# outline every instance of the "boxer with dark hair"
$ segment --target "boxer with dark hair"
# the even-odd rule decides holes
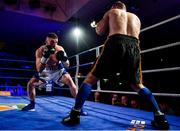
[[[50,81],[52,81],[61,86],[64,84],[68,85],[70,87],[70,91],[73,97],[76,97],[78,90],[72,79],[70,75],[66,70],[69,66],[69,61],[65,51],[63,47],[59,45],[58,44],[58,36],[54,33],[49,33],[46,38],[45,43],[45,45],[43,45],[36,50],[36,55],[35,53],[36,59],[36,68],[37,72],[30,80],[27,85],[27,92],[30,99],[30,104],[29,104],[22,109],[22,111],[34,111],[35,109],[35,99],[36,93],[35,88],[43,85],[44,83],[44,85]]]
[[[121,9],[126,10],[126,7],[124,3],[120,1],[116,1],[112,6],[111,8],[117,8]]]
[[[71,111],[70,115],[64,118],[62,121],[63,124],[79,124],[80,120],[79,112],[83,105],[85,101],[88,97],[91,92],[91,87],[100,79],[105,77],[109,77],[115,73],[120,73],[125,83],[131,86],[142,98],[147,100],[152,105],[152,109],[154,114],[154,120],[152,121],[152,125],[159,129],[168,129],[169,125],[165,117],[164,113],[161,112],[159,107],[155,99],[150,90],[143,85],[142,81],[141,60],[139,42],[139,38],[141,23],[139,18],[134,14],[126,11],[126,5],[119,1],[113,4],[110,10],[105,13],[103,17],[97,24],[96,28],[96,32],[98,35],[107,34],[108,32],[108,37],[104,44],[102,51],[94,65],[91,71],[90,71],[80,87],[80,89],[77,94],[75,104]]]
[[[55,39],[58,39],[58,36],[54,33],[52,32],[48,34],[47,37]]]

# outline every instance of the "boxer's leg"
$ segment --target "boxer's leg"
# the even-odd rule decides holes
[[[87,76],[87,77],[81,85],[77,95],[76,98],[75,105],[73,109],[71,111],[70,115],[64,118],[62,121],[63,124],[72,124],[70,125],[78,124],[80,121],[80,110],[81,110],[86,99],[87,99],[91,92],[91,86],[95,84],[98,80],[97,78],[90,73]]]
[[[35,95],[36,97],[35,87],[36,87],[34,83],[37,83],[39,80],[33,77],[28,83],[27,86],[27,91],[30,101],[30,103],[26,106],[23,108],[22,107],[22,111],[35,111]]]

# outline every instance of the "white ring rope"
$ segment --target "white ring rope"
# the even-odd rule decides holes
[[[149,73],[160,72],[171,71],[175,71],[180,70],[180,67],[173,67],[169,68],[163,68],[159,69],[145,70],[141,72],[143,73]]]
[[[164,68],[158,69],[147,70],[143,70],[142,72],[143,74],[147,73],[151,73],[162,72],[172,71],[176,71],[180,70],[180,67],[172,67],[168,68]],[[85,78],[88,76],[76,76],[79,78]],[[71,77],[74,78],[76,77]]]
[[[147,49],[140,52],[142,53],[145,53],[159,50],[172,47],[180,45],[180,42],[176,42],[174,43],[173,43],[161,46],[152,48],[151,49]]]
[[[147,73],[151,73],[162,72],[172,71],[176,71],[180,70],[180,67],[173,67],[169,68],[165,68],[157,69],[147,70],[143,70],[142,72],[143,74]],[[86,78],[86,76],[76,76],[79,78]],[[73,76],[72,78],[74,78]]]
[[[109,93],[114,93],[123,94],[127,94],[138,95],[138,93],[136,92],[131,92],[123,91],[119,91],[105,90],[92,90],[92,92],[96,92]],[[176,94],[172,93],[171,94],[167,93],[152,93],[153,95],[158,96],[163,96],[176,97],[180,97],[180,94]]]
[[[156,47],[149,49],[141,51],[141,53],[145,53],[159,50],[172,47],[177,46],[179,46],[180,44],[180,42],[176,42],[174,43],[165,45],[157,47]],[[180,70],[180,67],[172,67],[168,68],[157,69],[151,70],[145,70],[141,72],[145,73],[158,72],[169,71]],[[79,64],[75,66],[71,67],[72,68],[79,66],[80,67],[84,65],[88,65],[89,64],[90,65],[91,64],[92,66],[93,62],[88,62],[90,63],[86,63],[79,65]],[[95,49],[97,48],[92,48]],[[92,50],[91,48],[90,50]]]
[[[180,18],[180,15],[175,16],[173,17],[158,23],[151,26],[145,28],[140,31],[143,32],[153,28],[161,25],[172,21],[177,19]]]
[[[140,52],[143,53],[154,51],[163,49],[176,46],[180,45],[180,41],[177,42],[173,42],[175,43],[168,44],[161,46],[155,47],[150,49],[146,49]],[[96,47],[95,47],[85,51],[79,53],[75,55],[68,57],[71,58],[72,58],[76,56],[77,55],[81,55],[87,52],[93,51],[94,50],[98,48],[99,50],[99,48],[104,46],[105,45],[101,45]]]
[[[165,45],[157,47],[156,47],[149,49],[141,51],[141,53],[145,53],[159,50],[172,47],[177,46],[179,46],[180,44],[180,42],[176,42],[174,43]],[[180,67],[172,67],[168,68],[159,69],[149,70],[144,70],[143,73],[150,73],[152,70],[152,72],[156,72],[169,71],[180,70]],[[70,67],[73,68],[78,66],[80,67],[84,65],[88,65],[89,64],[90,65],[91,64],[92,66],[93,62],[91,62],[82,64],[79,65],[79,62],[76,66]],[[93,48],[88,51],[91,51],[95,49],[97,48]],[[99,48],[99,47],[100,46],[96,47]],[[80,54],[82,54],[81,52]]]
[[[90,62],[88,63],[80,64],[76,64],[76,66],[73,66],[68,69],[71,69],[78,67],[81,67],[89,65],[91,65],[95,62]]]

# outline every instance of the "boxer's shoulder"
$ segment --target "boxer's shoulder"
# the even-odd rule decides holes
[[[41,53],[43,50],[45,46],[43,45],[44,46],[40,46],[40,47],[36,49],[36,54],[41,54]]]
[[[57,47],[55,47],[57,51],[62,51],[60,50],[64,51],[64,48],[62,46],[58,45],[55,46]]]
[[[40,47],[35,50],[37,51],[42,51],[45,47],[45,45],[44,45],[40,46]]]

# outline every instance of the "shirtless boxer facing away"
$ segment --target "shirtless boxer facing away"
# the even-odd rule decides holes
[[[62,121],[63,124],[78,124],[80,121],[79,111],[82,107],[85,101],[88,97],[91,91],[91,88],[99,79],[110,76],[112,74],[116,73],[120,73],[122,78],[126,84],[130,85],[142,98],[147,100],[151,104],[154,115],[154,119],[151,124],[158,129],[168,129],[169,125],[165,117],[164,113],[161,112],[159,107],[155,99],[150,90],[143,85],[142,81],[141,60],[139,42],[139,38],[141,23],[139,19],[136,15],[126,11],[126,5],[119,0],[112,5],[111,9],[106,12],[101,20],[97,23],[96,30],[97,35],[101,35],[108,32],[108,36],[101,53],[94,65],[92,69],[88,74],[87,77],[83,82],[77,95],[74,107],[73,107],[69,116],[65,117]]]

